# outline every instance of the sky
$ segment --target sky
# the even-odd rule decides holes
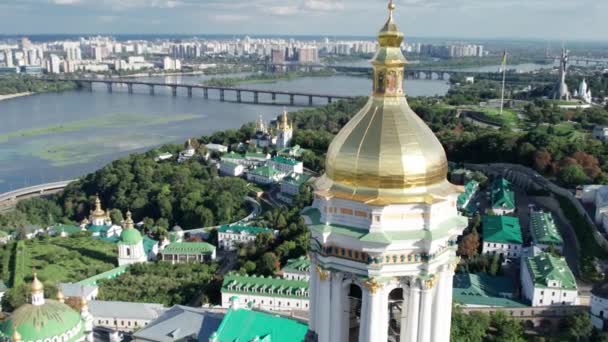
[[[250,34],[349,36],[372,36],[383,24],[387,12],[385,0],[0,0],[0,34],[81,33]],[[561,40],[608,40],[608,20],[604,19],[608,11],[608,0],[395,0],[397,5],[396,20],[407,36],[420,37],[489,38],[535,38]]]

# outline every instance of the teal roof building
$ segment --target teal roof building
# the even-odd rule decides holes
[[[458,304],[468,307],[522,307],[526,305],[516,300],[515,299],[515,288],[512,278],[503,276],[493,276],[482,273],[477,274],[469,273],[455,273],[453,281],[453,301]]]
[[[225,316],[216,332],[210,336],[209,342],[234,342],[238,341],[275,342],[303,342],[308,329],[308,325],[298,321],[266,313],[245,309],[230,309]]]
[[[491,192],[491,205],[492,209],[495,214],[502,215],[514,212],[516,207],[515,198],[515,194],[512,190],[512,186],[510,182],[503,178],[498,178],[492,183]]]
[[[521,256],[523,240],[522,234],[518,217],[504,216],[482,216],[482,234],[483,242],[482,249],[484,254],[498,254],[507,258],[518,258]]]
[[[530,230],[533,242],[543,250],[549,248],[549,246],[553,246],[559,251],[561,251],[563,246],[563,239],[556,225],[551,213],[540,211],[533,211],[530,215]]]

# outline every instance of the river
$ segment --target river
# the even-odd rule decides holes
[[[156,96],[149,96],[147,87],[135,88],[135,94],[129,95],[125,87],[115,87],[113,94],[108,93],[103,85],[93,87],[93,92],[81,91],[42,94],[0,101],[0,193],[21,187],[78,177],[101,167],[114,159],[134,152],[143,151],[167,143],[184,141],[190,137],[198,137],[219,130],[239,127],[246,122],[255,121],[261,114],[266,121],[275,118],[282,110],[282,106],[244,104],[229,102],[236,99],[234,93],[226,92],[226,102],[219,102],[217,94],[210,91],[210,99],[204,100],[201,90],[196,90],[193,97],[189,99],[181,89],[177,97],[171,97],[169,89],[156,88]],[[326,77],[306,77],[272,83],[246,84],[246,88],[254,88],[348,95],[366,95],[370,93],[371,80],[364,77],[342,76]],[[445,94],[449,87],[444,81],[406,80],[406,88],[409,96],[428,96]],[[199,83],[213,76],[196,75],[138,78],[143,81],[161,81],[187,83]],[[296,105],[307,106],[307,98],[296,98]],[[270,101],[269,96],[260,95],[260,101]],[[250,95],[243,94],[243,100],[252,100]],[[323,104],[327,100],[318,100],[317,104]],[[301,107],[290,107],[290,111]]]

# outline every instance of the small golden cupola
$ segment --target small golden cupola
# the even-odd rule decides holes
[[[101,202],[99,197],[97,194],[95,201],[95,208],[92,212],[91,210],[91,217],[94,218],[99,218],[104,219],[106,218],[106,214],[104,210],[103,210],[101,206]]]
[[[316,195],[329,198],[334,197],[358,201],[374,205],[380,205],[431,202],[454,192],[458,188],[447,181],[448,164],[445,152],[441,144],[432,131],[409,106],[403,89],[404,67],[407,62],[401,50],[404,35],[399,30],[394,20],[395,4],[391,1],[389,5],[389,17],[378,36],[379,48],[372,62],[374,76],[372,93],[366,105],[345,125],[332,142],[328,150],[326,162],[326,173],[315,184]]]

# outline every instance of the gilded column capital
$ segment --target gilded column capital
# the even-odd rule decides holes
[[[458,257],[455,257],[453,262],[449,264],[449,269],[451,272],[455,272],[456,269],[459,263],[460,263],[461,257],[457,256]]]
[[[326,281],[329,278],[330,272],[322,269],[318,264],[316,267],[316,270],[319,275],[319,279],[322,281]]]
[[[434,274],[422,279],[421,280],[422,289],[424,290],[429,290],[431,289],[435,286],[436,282],[436,277]]]
[[[378,282],[376,278],[371,278],[366,280],[362,282],[363,286],[372,294],[375,294],[376,292],[384,287],[384,285],[379,282]]]

